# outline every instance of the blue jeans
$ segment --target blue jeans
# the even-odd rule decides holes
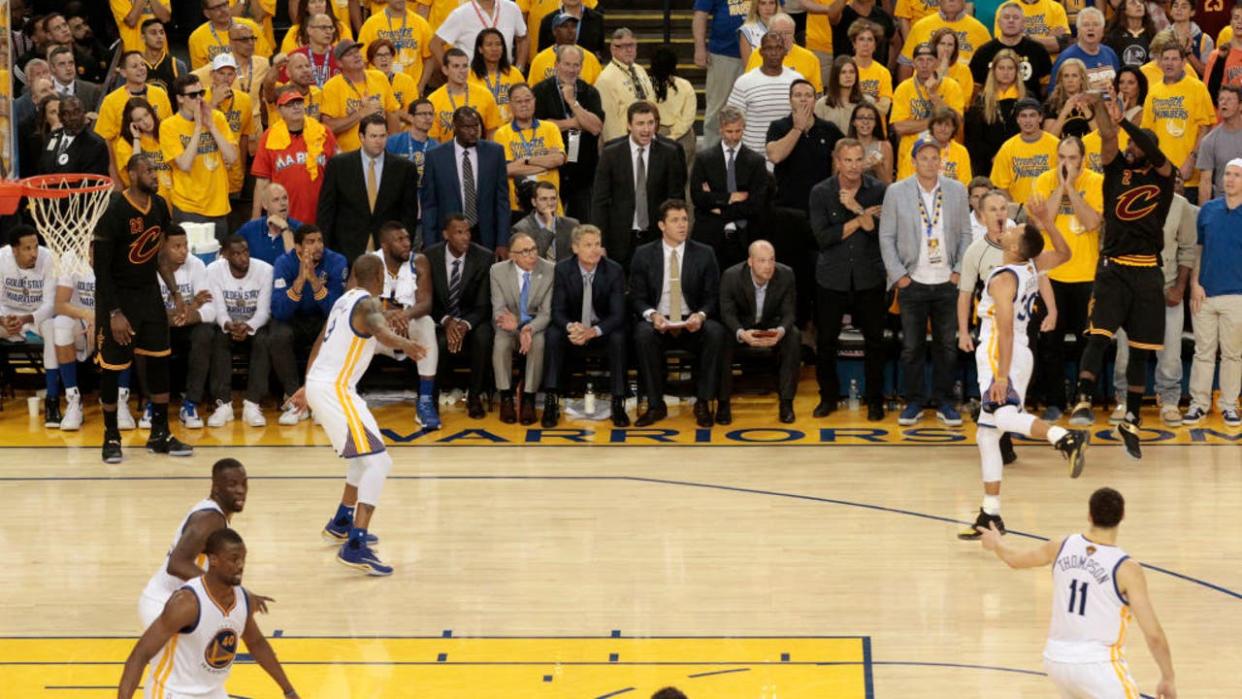
[[[1159,397],[1162,405],[1178,405],[1181,395],[1183,371],[1182,354],[1182,335],[1184,326],[1183,303],[1171,307],[1165,305],[1165,334],[1163,340],[1163,349],[1156,352],[1155,391]],[[1126,369],[1128,364],[1129,351],[1125,330],[1118,330],[1116,336],[1117,346],[1114,373],[1114,382],[1115,392],[1119,402],[1124,403],[1125,395],[1127,391]]]
[[[929,285],[913,282],[899,293],[903,339],[902,343],[901,366],[904,377],[905,397],[908,403],[951,405],[953,401],[953,384],[957,360],[956,329],[956,306],[958,291],[956,286],[950,282],[936,285]],[[924,378],[926,359],[927,327],[930,318],[932,334],[931,352],[932,362],[932,384],[929,401]]]

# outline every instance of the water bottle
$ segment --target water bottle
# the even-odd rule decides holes
[[[584,396],[584,411],[587,416],[593,416],[596,410],[596,396],[591,382],[587,382],[586,392]]]
[[[851,379],[849,387],[848,404],[849,411],[857,411],[860,406],[860,397],[857,379]]]

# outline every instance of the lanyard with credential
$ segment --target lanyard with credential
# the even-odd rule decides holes
[[[451,105],[453,113],[457,111],[458,105],[454,99],[451,91],[446,86],[445,93]],[[468,88],[465,91],[465,103],[461,106],[470,106],[470,92]]]
[[[490,91],[498,105],[501,104],[500,92],[504,84],[503,77],[498,69],[496,75],[496,81],[494,87],[491,81],[491,75],[490,71],[485,72],[483,79],[486,87]]]
[[[534,147],[525,137],[523,129],[521,129],[515,119],[510,126],[520,139],[527,158],[535,156]],[[534,137],[540,124],[537,119],[533,119],[531,124],[532,138]]]
[[[481,10],[479,3],[474,0],[471,0],[471,4],[480,22],[484,28],[496,28],[498,24],[500,8],[499,2],[496,2],[493,7],[493,11],[491,17],[491,24],[488,23],[488,19]]]
[[[929,217],[924,201],[922,193],[919,193],[920,218],[925,226],[925,234],[928,239],[932,238],[934,234],[934,228],[940,221],[942,211],[943,197],[943,188],[937,187],[933,213]]]
[[[564,100],[563,93],[561,89],[562,85],[558,78],[555,83],[556,89],[556,93],[562,105],[564,117],[566,120],[574,116],[572,110]],[[577,82],[573,83],[575,101],[577,101]]]

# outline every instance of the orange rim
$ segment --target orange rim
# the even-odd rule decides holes
[[[19,194],[27,197],[61,199],[72,195],[94,193],[113,188],[113,180],[105,175],[81,173],[65,173],[32,176],[13,183],[19,190]],[[5,182],[0,188],[0,198],[9,197],[12,185]]]

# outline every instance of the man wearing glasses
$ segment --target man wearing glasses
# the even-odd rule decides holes
[[[192,71],[208,65],[216,55],[234,51],[230,29],[236,26],[243,26],[250,30],[248,41],[256,43],[251,50],[265,56],[271,55],[273,49],[266,40],[262,38],[259,27],[251,19],[231,16],[229,0],[202,0],[203,14],[208,20],[192,32],[187,43]]]
[[[435,118],[435,109],[430,100],[422,97],[410,103],[408,112],[412,118],[408,130],[389,136],[386,147],[388,153],[405,158],[415,164],[418,174],[418,180],[421,184],[424,169],[426,152],[439,143],[428,135]]]
[[[253,28],[241,23],[232,25],[227,34],[229,43],[227,52],[232,55],[237,65],[235,79],[232,85],[232,89],[249,94],[252,107],[252,118],[257,124],[260,120],[260,105],[262,101],[262,88],[270,69],[270,61],[263,56],[256,55],[258,44],[264,41],[260,35],[256,34]],[[207,65],[193,70],[203,84],[212,83],[211,60]]]
[[[637,40],[632,31],[626,28],[619,28],[613,34],[610,46],[612,61],[604,68],[594,86],[599,92],[604,113],[603,129],[600,138],[604,143],[627,134],[627,111],[630,105],[637,101],[654,101],[654,92],[651,81],[644,68],[635,62],[637,54]]]
[[[174,84],[178,112],[160,123],[160,146],[164,159],[172,171],[173,189],[171,195],[173,222],[204,222],[214,224],[217,239],[223,243],[228,234],[227,217],[230,212],[228,167],[238,159],[237,144],[224,114],[210,108],[203,98],[205,91],[197,76],[190,74],[177,79]]]
[[[490,271],[492,309],[495,331],[492,357],[497,389],[501,395],[500,416],[501,422],[530,425],[536,422],[535,398],[541,382],[544,365],[544,332],[550,322],[554,267],[550,261],[539,257],[536,243],[528,233],[514,233],[508,242],[509,260],[494,264]],[[525,375],[519,409],[515,410],[512,376],[513,355],[515,351],[525,356]]]

